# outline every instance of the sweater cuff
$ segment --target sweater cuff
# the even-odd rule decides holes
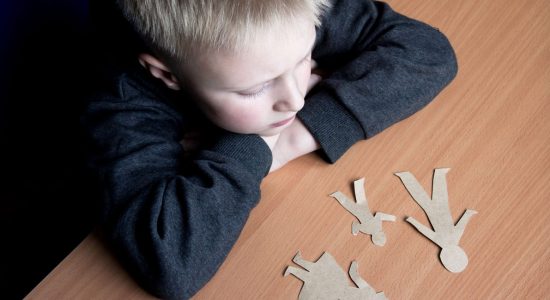
[[[269,172],[272,162],[272,156],[271,151],[266,143],[260,136],[252,134],[239,134],[228,132],[224,132],[217,140],[212,149],[214,151],[234,159],[244,165],[255,178],[263,179]]]
[[[314,138],[319,142],[328,162],[333,163],[337,160],[354,144],[358,141],[366,138],[363,130],[358,121],[349,113],[347,109],[340,104],[325,90],[320,90],[306,99],[304,108],[297,114]]]

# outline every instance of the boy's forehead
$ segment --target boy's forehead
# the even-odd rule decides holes
[[[251,42],[237,51],[220,51],[204,53],[193,62],[193,69],[190,74],[202,85],[206,85],[211,88],[233,90],[250,88],[257,84],[273,79],[293,67],[309,54],[315,41],[315,27],[313,21],[304,21],[294,26],[285,26],[280,29],[257,35]]]

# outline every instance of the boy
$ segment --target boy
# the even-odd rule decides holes
[[[250,211],[260,199],[260,184],[264,176],[295,158],[319,149],[329,162],[334,162],[357,141],[370,137],[421,108],[434,98],[456,73],[455,55],[446,38],[434,28],[398,14],[382,3],[360,0],[285,0],[205,0],[201,1],[183,0],[162,1],[120,0],[118,5],[151,50],[140,54],[135,59],[139,64],[116,77],[113,88],[90,102],[83,120],[91,139],[91,166],[97,175],[103,195],[102,218],[106,237],[130,272],[145,289],[158,296],[168,298],[188,298],[198,291],[214,274],[238,237]],[[188,134],[198,128],[202,131],[201,137],[208,139],[191,155],[192,141]],[[316,63],[324,77],[310,74]]]

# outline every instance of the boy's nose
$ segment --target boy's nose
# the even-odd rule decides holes
[[[292,76],[284,79],[282,83],[282,88],[279,90],[281,91],[277,100],[274,104],[273,109],[276,111],[286,112],[290,111],[295,112],[299,111],[304,105],[304,97],[300,91],[300,87],[297,81]]]

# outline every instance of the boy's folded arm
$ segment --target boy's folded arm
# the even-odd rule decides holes
[[[457,71],[456,59],[453,49],[445,36],[437,30],[428,25],[396,13],[386,4],[378,2],[351,0],[336,0],[323,19],[323,23],[317,32],[317,40],[313,55],[321,69],[330,69],[330,73],[308,96],[305,106],[298,115],[320,144],[329,161],[334,162],[350,147],[359,140],[371,137],[395,123],[409,116],[429,103],[454,77]]]
[[[190,297],[202,287],[215,273],[238,237],[251,210],[260,198],[260,182],[268,172],[271,162],[271,152],[259,136],[224,133],[213,147],[200,153],[189,165],[184,176],[182,162],[183,152],[179,142],[178,124],[155,108],[137,107],[122,103],[105,105],[96,105],[84,120],[92,136],[92,144],[95,150],[92,168],[97,170],[104,193],[103,220],[106,237],[137,281],[155,295],[171,299],[185,299]]]

